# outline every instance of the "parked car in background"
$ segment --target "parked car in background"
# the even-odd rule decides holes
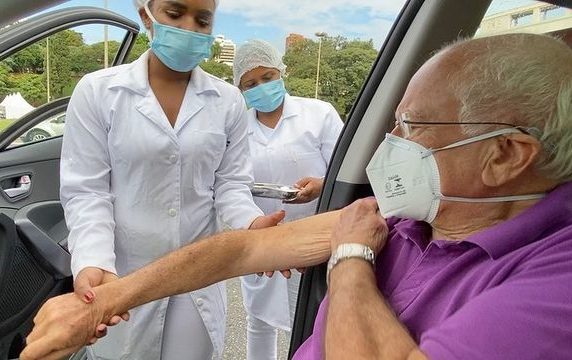
[[[52,118],[48,119],[40,123],[29,130],[25,134],[20,137],[24,142],[31,142],[44,140],[49,138],[63,135],[64,128],[65,124],[65,113]]]

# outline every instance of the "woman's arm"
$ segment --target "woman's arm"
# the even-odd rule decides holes
[[[237,89],[232,109],[228,115],[226,130],[227,140],[227,146],[220,164],[216,170],[214,188],[215,194],[214,205],[222,221],[233,229],[244,229],[249,227],[257,217],[264,215],[262,211],[254,204],[250,190],[254,182],[253,169],[250,159],[250,155],[247,131],[246,107],[243,97]]]
[[[60,199],[65,212],[66,223],[70,231],[68,238],[68,246],[72,256],[71,261],[72,272],[78,283],[82,284],[81,288],[89,289],[87,278],[99,278],[85,275],[90,271],[101,272],[103,279],[103,271],[115,274],[114,232],[115,226],[113,207],[113,196],[110,190],[110,181],[111,165],[108,144],[107,125],[98,106],[100,100],[95,99],[96,90],[88,77],[84,77],[78,84],[74,91],[67,110],[62,149],[60,173]]]

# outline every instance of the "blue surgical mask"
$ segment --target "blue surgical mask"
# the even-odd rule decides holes
[[[243,92],[244,97],[248,106],[265,113],[271,112],[275,110],[283,103],[286,91],[283,79],[278,79],[262,84]]]
[[[158,23],[151,13],[146,3],[145,10],[150,18],[153,22],[153,34],[151,44],[151,48],[153,52],[163,64],[172,70],[179,72],[188,72],[194,69],[205,59],[210,57],[211,53],[211,48],[214,41],[214,36],[181,29]]]

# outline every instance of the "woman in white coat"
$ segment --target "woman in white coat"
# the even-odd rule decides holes
[[[274,183],[288,185],[295,185],[301,189],[295,201],[287,203],[275,199],[255,198],[256,204],[267,214],[282,210],[286,210],[286,222],[314,214],[328,164],[343,124],[338,114],[331,104],[319,100],[289,96],[286,92],[282,78],[286,67],[276,49],[266,42],[259,40],[251,40],[238,49],[234,62],[234,82],[244,94],[248,107],[248,135],[256,182]],[[252,360],[277,359],[277,328],[291,331],[296,304],[300,275],[293,272],[290,280],[278,275],[270,278],[251,275],[242,277],[242,290],[247,317],[247,359]]]
[[[68,243],[71,252],[75,292],[87,302],[94,301],[93,286],[116,279],[187,243],[214,233],[217,215],[232,228],[260,227],[272,224],[280,215],[266,218],[253,202],[249,188],[253,179],[248,154],[247,127],[244,100],[236,88],[202,71],[197,65],[209,55],[213,39],[211,32],[217,0],[134,0],[151,40],[151,49],[133,63],[103,70],[87,75],[79,82],[69,103],[61,159],[61,198],[69,231]],[[226,294],[224,284],[216,284],[202,290],[154,302],[132,310],[130,321],[109,329],[109,335],[87,350],[91,359],[207,359],[221,357],[224,342]]]

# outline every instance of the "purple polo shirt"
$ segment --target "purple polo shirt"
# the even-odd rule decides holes
[[[431,230],[427,223],[393,218],[388,221],[390,230],[388,243],[377,260],[376,273],[379,288],[394,311],[423,351],[431,359],[572,359],[572,182],[559,186],[540,201],[516,217],[472,236],[461,242],[438,240],[430,241]],[[323,343],[328,302],[326,298],[321,305],[315,322],[313,334],[296,352],[294,360],[323,358]]]

